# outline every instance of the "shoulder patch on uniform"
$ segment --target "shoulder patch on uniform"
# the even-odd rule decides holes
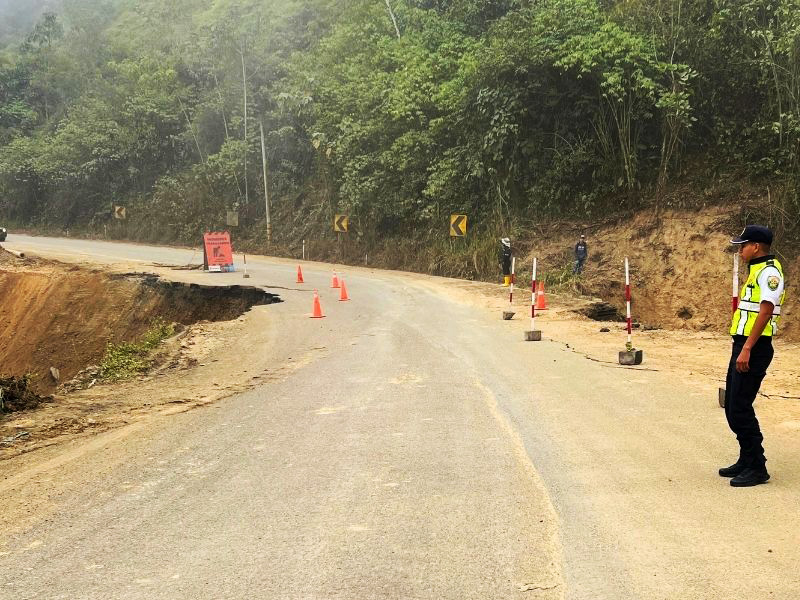
[[[770,290],[775,291],[778,287],[780,283],[780,279],[778,276],[772,275],[767,278],[767,284]]]

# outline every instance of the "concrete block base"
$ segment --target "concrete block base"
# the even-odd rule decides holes
[[[503,320],[511,320],[515,314],[515,312],[511,311],[503,311],[502,316]]]
[[[726,397],[726,389],[724,388],[719,388],[718,391],[718,402],[720,407],[723,408],[725,407]]]
[[[538,330],[534,330],[530,331],[524,331],[524,337],[525,341],[541,341],[542,337],[542,332]]]
[[[643,360],[643,350],[635,350],[629,351],[623,351],[619,352],[619,365],[640,365]]]

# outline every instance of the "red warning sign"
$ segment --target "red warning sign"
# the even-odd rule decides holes
[[[204,248],[207,265],[209,271],[233,272],[234,268],[230,236],[229,232],[208,232],[204,234]]]

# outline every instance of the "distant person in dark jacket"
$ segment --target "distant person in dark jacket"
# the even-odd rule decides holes
[[[509,286],[511,282],[512,252],[510,239],[506,237],[501,239],[500,251],[498,261],[501,268],[504,280],[502,285],[505,287]]]
[[[588,246],[585,239],[585,235],[582,234],[575,247],[575,263],[573,271],[573,274],[582,274],[583,267],[588,255]]]

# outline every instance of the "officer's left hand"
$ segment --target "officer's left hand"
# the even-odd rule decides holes
[[[749,366],[750,350],[743,347],[736,361],[736,368],[737,372],[744,373],[749,371]]]

